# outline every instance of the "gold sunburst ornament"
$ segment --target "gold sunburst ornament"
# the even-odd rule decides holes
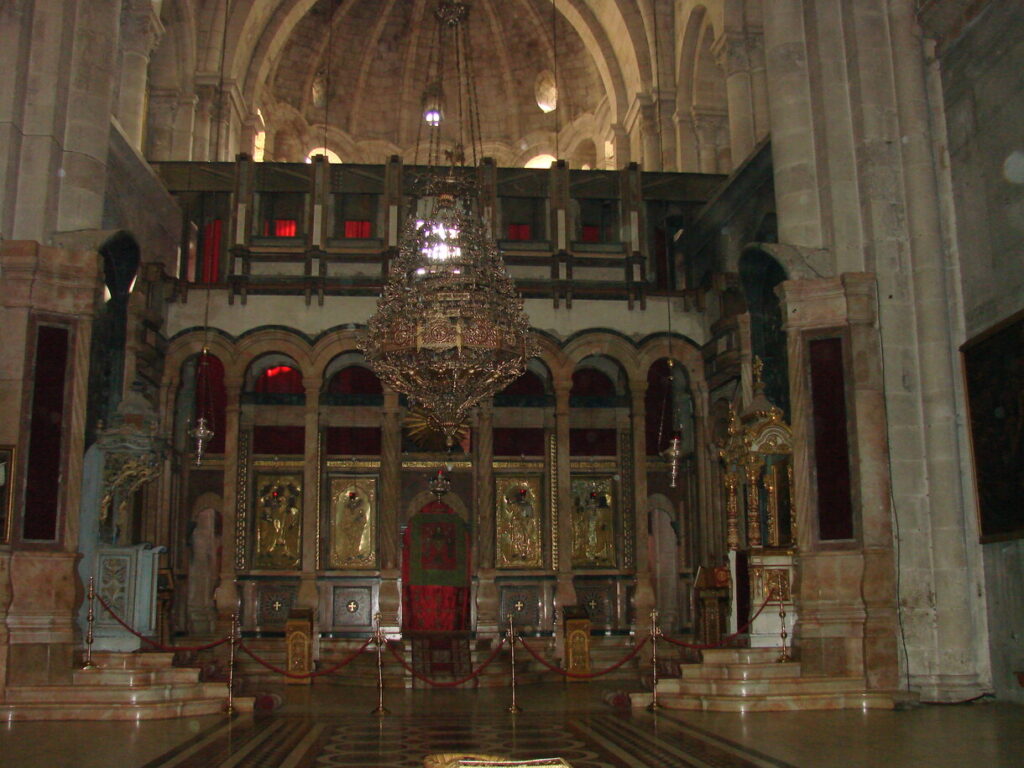
[[[431,87],[445,91],[445,48],[461,59],[450,87],[470,109],[457,111],[467,124],[454,127],[450,149],[440,150],[448,121],[442,116],[427,122],[430,151],[428,170],[420,185],[419,199],[401,234],[399,250],[361,347],[376,375],[392,389],[407,395],[451,448],[470,408],[499,391],[524,372],[527,360],[534,352],[522,303],[493,239],[483,224],[475,169],[465,168],[466,152],[461,140],[468,135],[476,162],[479,139],[479,128],[466,31],[469,4],[440,0],[437,12],[441,50],[436,59],[437,71],[430,74]],[[448,159],[447,167],[441,167],[442,156]]]

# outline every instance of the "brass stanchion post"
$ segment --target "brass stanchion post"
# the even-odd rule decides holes
[[[378,703],[377,707],[370,713],[376,716],[382,717],[390,713],[389,709],[385,707],[383,697],[384,686],[383,686],[382,663],[382,649],[386,639],[381,627],[381,613],[375,613],[375,621],[374,642],[376,643],[377,673]]]
[[[782,645],[780,654],[776,661],[780,663],[791,661],[792,657],[787,646],[787,640],[788,634],[786,626],[786,613],[781,590],[779,590],[779,612],[781,627],[780,633]]]
[[[517,703],[516,677],[515,654],[515,647],[516,637],[513,626],[513,618],[510,612],[508,619],[508,635],[511,651],[511,703],[507,712],[514,714],[521,713],[522,709]]]
[[[236,659],[236,646],[238,639],[238,615],[236,611],[232,616],[229,645],[228,693],[226,711],[229,716],[233,715],[234,711],[234,683]]]
[[[658,681],[657,656],[657,638],[663,635],[657,623],[658,615],[658,610],[652,610],[650,614],[651,622],[650,636],[652,643],[652,691],[653,695],[652,700],[646,710],[653,712],[659,709],[657,685]]]
[[[87,620],[87,628],[85,640],[86,652],[84,661],[82,665],[81,669],[85,670],[97,668],[97,665],[92,662],[92,648],[94,641],[95,605],[96,594],[95,589],[95,577],[90,575],[88,584],[87,601],[88,599]]]

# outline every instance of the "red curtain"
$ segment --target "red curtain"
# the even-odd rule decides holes
[[[370,221],[364,220],[345,220],[344,237],[356,239],[367,239],[371,237],[371,225]]]
[[[304,388],[301,372],[288,366],[276,366],[265,370],[256,381],[255,388],[256,393],[273,394],[304,394]]]
[[[581,239],[583,242],[596,243],[601,241],[601,228],[598,226],[583,225],[582,230],[582,235]]]
[[[219,218],[206,223],[203,227],[202,236],[201,266],[202,274],[197,277],[199,282],[206,284],[217,283],[219,279],[219,264],[221,252],[222,236],[222,222]]]
[[[403,536],[402,580],[403,584],[403,630],[445,632],[468,630],[470,614],[469,596],[470,592],[469,531],[465,524],[450,507],[438,500],[426,505],[411,518]],[[449,528],[442,546],[435,545],[442,528]]]
[[[263,235],[277,237],[297,237],[297,221],[290,219],[276,219],[274,220],[265,220]]]
[[[528,224],[509,224],[507,228],[507,240],[526,241],[532,240],[532,235],[531,226]]]

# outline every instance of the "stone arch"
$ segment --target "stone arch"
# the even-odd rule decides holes
[[[315,368],[310,353],[310,344],[295,331],[285,328],[261,328],[240,338],[237,343],[237,354],[238,372],[240,376],[244,375],[253,361],[265,354],[272,353],[282,354],[292,358],[305,379],[311,378],[310,374]]]
[[[308,372],[304,370],[304,375],[318,379],[324,383],[327,369],[335,359],[342,355],[354,352],[359,352],[359,340],[360,332],[353,329],[345,328],[343,329],[330,329],[322,333],[315,341],[310,351],[310,366]]]
[[[571,339],[562,352],[569,363],[569,375],[581,361],[588,356],[597,356],[608,357],[619,364],[630,381],[638,376],[641,368],[636,349],[631,342],[624,337],[607,331],[596,331],[584,333]]]
[[[728,168],[720,156],[723,148],[728,146],[728,106],[725,89],[725,76],[712,50],[716,37],[716,28],[712,14],[706,5],[696,5],[683,23],[683,31],[677,59],[677,115],[680,125],[681,169],[705,172],[718,172]]]
[[[739,259],[739,273],[750,321],[751,351],[764,363],[763,376],[765,394],[772,403],[780,407],[788,418],[789,410],[789,387],[787,341],[783,325],[784,321],[782,304],[774,289],[789,277],[783,265],[770,254],[760,249],[746,248]]]

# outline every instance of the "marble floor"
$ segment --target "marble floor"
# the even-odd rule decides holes
[[[213,716],[170,721],[41,723],[21,722],[0,726],[0,764],[5,768],[332,768],[337,767],[419,768],[426,754],[464,751],[523,759],[560,756],[576,768],[749,768],[895,766],[942,768],[949,766],[1019,766],[1024,764],[1024,706],[994,702],[954,706],[924,706],[903,711],[845,711],[744,714],[628,711],[605,703],[621,684],[528,685],[520,689],[521,715],[509,715],[508,689],[387,691],[386,702],[392,713],[380,719],[369,714],[377,703],[374,690],[327,685],[270,687],[253,693],[271,694],[280,705],[273,711],[235,719]]]

